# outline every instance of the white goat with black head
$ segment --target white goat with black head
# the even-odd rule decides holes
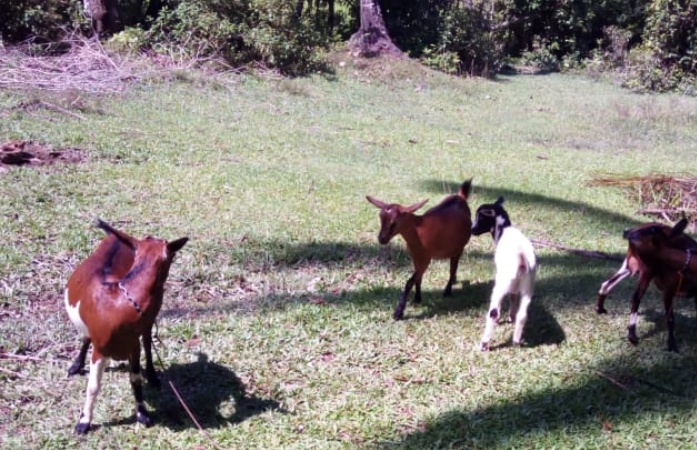
[[[482,205],[478,208],[472,230],[472,234],[476,236],[487,232],[491,233],[496,244],[495,257],[496,273],[495,282],[486,319],[486,325],[480,346],[481,351],[487,351],[495,326],[501,315],[501,303],[507,293],[510,298],[510,304],[509,313],[510,321],[516,323],[513,338],[513,345],[520,345],[523,331],[527,316],[527,310],[532,298],[536,268],[536,259],[532,243],[522,232],[512,226],[507,213],[502,206],[504,199],[500,196],[495,203]]]

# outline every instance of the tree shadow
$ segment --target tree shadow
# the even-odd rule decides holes
[[[627,216],[600,208],[581,202],[575,202],[563,199],[498,187],[492,187],[482,184],[477,184],[473,187],[477,194],[493,199],[502,196],[508,201],[532,204],[545,209],[563,212],[583,213],[584,218],[591,218],[599,223],[607,224],[609,228],[622,230],[643,223]],[[450,182],[433,179],[420,181],[421,186],[428,191],[441,194],[446,193],[456,192],[461,182]],[[470,205],[473,210],[479,205]]]
[[[376,447],[383,449],[424,449],[428,448],[505,449],[528,445],[530,436],[560,433],[588,433],[596,435],[624,423],[630,424],[646,413],[647,408],[665,412],[690,413],[697,398],[697,388],[691,376],[697,368],[697,360],[694,356],[677,359],[668,359],[663,362],[646,367],[631,366],[622,361],[609,359],[576,375],[580,382],[567,384],[560,387],[528,392],[516,398],[507,399],[488,406],[471,410],[463,409],[453,409],[430,421],[420,430],[407,435],[399,442],[384,443]]]
[[[146,398],[154,409],[153,417],[156,423],[173,430],[179,431],[196,426],[188,415],[171,386],[170,381],[202,428],[206,429],[217,428],[240,423],[251,417],[269,411],[287,413],[276,400],[259,397],[249,393],[246,386],[233,371],[224,366],[210,360],[205,353],[198,353],[197,361],[189,363],[171,365],[161,374],[162,386],[160,393],[146,390]]]

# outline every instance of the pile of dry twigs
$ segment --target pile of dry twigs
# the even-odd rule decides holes
[[[39,89],[53,91],[79,91],[97,93],[112,93],[124,91],[127,86],[144,78],[153,76],[153,67],[149,70],[133,58],[107,52],[98,40],[75,35],[65,39],[60,44],[68,49],[59,55],[33,55],[28,46],[9,47],[5,49],[0,49],[0,87],[16,89]]]
[[[108,51],[97,38],[88,38],[74,33],[66,36],[61,42],[52,44],[66,50],[56,54],[44,54],[35,52],[36,45],[30,44],[4,48],[0,47],[0,87],[25,90],[72,91],[100,94],[118,93],[142,82],[173,79],[172,73],[214,66],[214,76],[209,77],[219,84],[225,86],[231,82],[225,75],[240,73],[217,58],[188,56],[174,48],[170,51],[156,54]]]
[[[651,174],[644,176],[620,177],[607,175],[593,178],[588,184],[592,186],[612,186],[622,188],[634,199],[639,203],[640,207],[638,213],[650,216],[658,216],[669,222],[675,222],[686,216],[692,224],[697,218],[697,177],[687,174]]]

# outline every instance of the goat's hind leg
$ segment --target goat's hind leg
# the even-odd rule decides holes
[[[674,310],[675,291],[677,290],[666,287],[664,294],[664,305],[668,331],[668,351],[678,352],[678,348],[676,342],[674,334]]]
[[[639,341],[636,333],[636,329],[638,320],[638,311],[640,304],[640,302],[649,286],[652,276],[646,273],[642,273],[632,297],[630,311],[630,319],[628,327],[628,339],[633,345],[637,345]]]
[[[142,380],[142,376],[140,372],[140,342],[136,340],[136,344],[132,350],[129,358],[130,368],[130,381],[135,399],[135,404],[136,420],[140,423],[146,426],[152,426],[152,420],[149,415],[145,406],[143,397]]]
[[[74,361],[68,369],[68,376],[73,376],[73,375],[81,373],[85,365],[87,352],[91,343],[91,339],[88,337],[83,337],[81,347],[78,355]]]
[[[520,304],[520,293],[509,293],[509,323],[515,323],[517,315],[519,310]]]
[[[628,267],[628,259],[625,258],[621,267],[615,274],[604,282],[603,282],[599,291],[595,309],[598,314],[606,314],[607,310],[604,306],[605,300],[610,291],[623,280],[632,274]]]
[[[513,345],[520,345],[521,343],[525,324],[527,320],[527,314],[530,303],[532,298],[530,293],[524,292],[520,297],[520,303],[515,319],[515,326],[513,340]]]
[[[480,344],[480,351],[489,351],[489,343],[492,337],[495,326],[500,316],[502,298],[503,299],[507,292],[507,289],[501,287],[500,283],[495,285],[491,296],[490,305],[485,319],[486,321],[485,329]]]

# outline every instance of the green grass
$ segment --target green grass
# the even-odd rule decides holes
[[[490,237],[473,238],[463,257],[453,298],[440,297],[447,280],[447,263],[435,262],[424,277],[424,305],[407,307],[405,322],[392,322],[391,314],[412,266],[401,239],[379,248],[377,210],[364,200],[365,194],[406,204],[429,198],[429,207],[467,178],[474,177],[473,208],[504,194],[511,221],[533,238],[622,256],[626,246],[620,231],[646,219],[635,214],[639,207],[618,190],[585,185],[596,174],[640,175],[655,172],[697,172],[697,99],[667,95],[637,96],[606,83],[569,75],[502,77],[496,81],[453,79],[407,65],[356,67],[350,63],[333,77],[286,80],[240,77],[221,84],[201,82],[143,85],[119,97],[82,97],[84,121],[55,111],[11,109],[31,96],[66,105],[58,94],[0,91],[0,140],[19,139],[86,150],[88,163],[0,172],[0,350],[14,357],[0,359],[0,440],[5,448],[211,448],[210,444],[185,413],[166,382],[172,380],[203,427],[221,448],[483,448],[693,448],[696,437],[697,324],[692,300],[676,305],[679,354],[668,353],[661,299],[652,288],[642,304],[637,348],[625,338],[632,281],[621,285],[608,299],[609,315],[597,316],[592,309],[599,284],[620,265],[539,248],[540,270],[523,349],[510,347],[511,325],[497,327],[491,353],[476,352],[494,271]],[[83,439],[72,435],[86,387],[86,377],[65,377],[79,342],[62,306],[62,291],[73,267],[89,253],[103,234],[91,224],[97,216],[134,234],[192,238],[172,266],[159,327],[164,386],[159,394],[146,387],[146,397],[157,424],[147,429],[133,423],[133,402],[125,368],[118,365],[107,371],[94,415],[95,430]]]

